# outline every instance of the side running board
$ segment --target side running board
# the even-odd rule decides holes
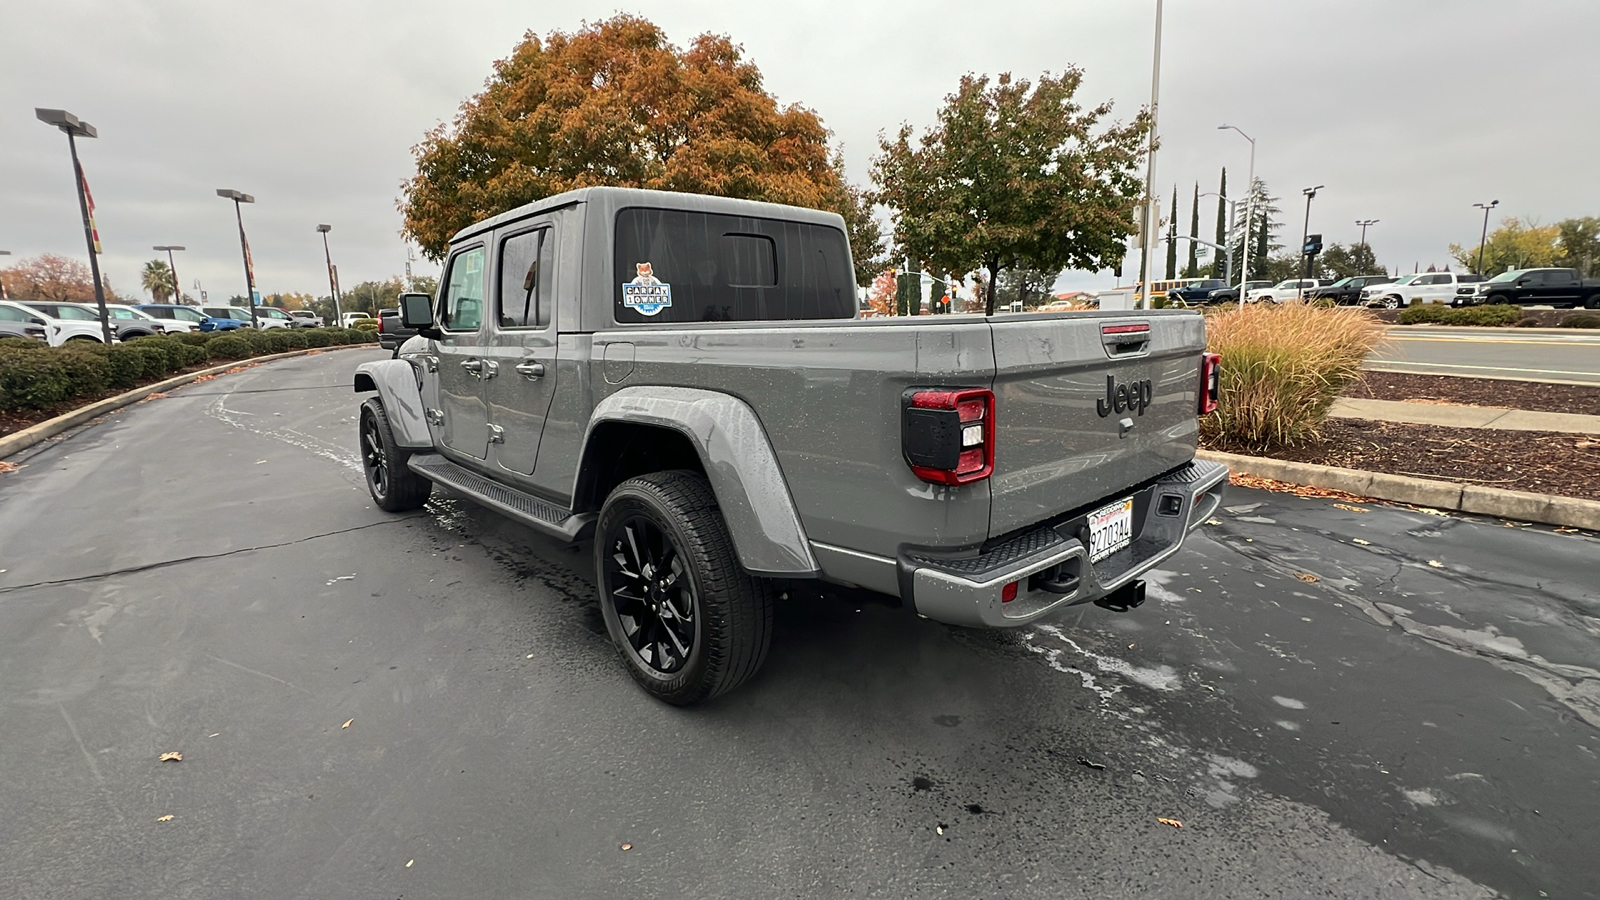
[[[471,500],[524,524],[549,534],[574,542],[597,517],[592,513],[574,513],[525,492],[495,482],[454,463],[437,453],[418,453],[409,458],[408,467],[419,475],[459,493]]]

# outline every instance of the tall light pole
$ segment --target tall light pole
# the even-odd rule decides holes
[[[166,251],[169,257],[169,270],[172,274],[174,290],[174,302],[182,303],[181,285],[175,269],[175,260],[173,256],[173,251],[182,251],[187,249],[183,246],[171,245],[160,245],[151,247],[156,251]]]
[[[1256,140],[1237,127],[1227,124],[1219,125],[1217,130],[1230,130],[1235,131],[1250,143],[1250,159],[1247,180],[1247,192],[1245,200],[1245,217],[1243,225],[1243,240],[1241,246],[1241,266],[1239,307],[1243,310],[1245,299],[1244,283],[1248,281],[1250,254],[1250,232],[1253,222],[1254,177],[1253,172]]]
[[[335,324],[342,325],[342,313],[334,271],[328,241],[328,234],[331,230],[331,225],[325,224],[318,224],[315,229],[322,235],[325,251],[325,257],[330,283],[330,295],[335,307]]]
[[[1473,206],[1484,209],[1484,221],[1482,233],[1480,240],[1480,249],[1476,268],[1479,275],[1483,274],[1483,262],[1484,250],[1486,243],[1487,227],[1490,211],[1499,205],[1497,199],[1488,204],[1476,203]]]
[[[101,319],[103,340],[106,345],[112,344],[112,336],[98,261],[98,243],[90,213],[85,187],[86,183],[76,149],[75,139],[79,137],[97,138],[97,129],[65,110],[36,108],[36,116],[39,120],[56,127],[67,135],[73,166],[80,209],[89,256],[97,307]]]
[[[1366,245],[1366,230],[1371,225],[1377,224],[1380,220],[1376,219],[1358,220],[1354,223],[1361,228],[1361,234],[1360,245]]]
[[[1303,299],[1304,280],[1310,278],[1312,263],[1312,257],[1305,249],[1309,226],[1309,218],[1311,203],[1318,191],[1326,185],[1318,185],[1303,189],[1303,193],[1306,197],[1306,211],[1302,239],[1302,252],[1306,257],[1305,273],[1297,287],[1297,299]]]
[[[1199,195],[1201,197],[1213,196],[1218,198],[1219,202],[1226,204],[1228,208],[1228,217],[1229,225],[1228,234],[1226,238],[1227,246],[1218,248],[1225,253],[1225,269],[1224,278],[1225,286],[1231,286],[1233,266],[1232,235],[1237,229],[1238,224],[1237,211],[1238,199],[1231,200],[1216,192],[1206,192]],[[1202,242],[1208,246],[1217,247],[1209,242]]]
[[[8,300],[9,296],[4,285],[3,279],[0,279],[0,299],[4,299]],[[6,256],[11,255],[11,251],[7,250],[0,250],[0,256]]]
[[[254,203],[254,196],[231,189],[217,189],[216,195],[234,201],[247,283],[247,296],[250,308],[252,327],[259,328],[256,305],[252,260],[242,222],[241,203]]]
[[[1156,163],[1158,104],[1160,72],[1163,1],[1156,0],[1151,100],[1150,105],[1150,129],[1148,138],[1147,165],[1143,219],[1140,272],[1143,308],[1150,308],[1151,247],[1154,242],[1154,231],[1160,224],[1151,220],[1155,218],[1154,182]]]

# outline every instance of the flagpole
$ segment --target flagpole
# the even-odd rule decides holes
[[[113,342],[109,319],[98,261],[98,241],[89,206],[86,189],[86,180],[77,155],[73,131],[63,129],[67,134],[76,178],[78,195],[88,249],[97,307],[102,327],[103,342],[109,346]]]

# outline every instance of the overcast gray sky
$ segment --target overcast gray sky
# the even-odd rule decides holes
[[[343,285],[400,273],[407,259],[394,202],[413,165],[408,148],[472,94],[526,31],[571,30],[624,9],[654,20],[681,46],[703,31],[726,33],[742,44],[779,100],[816,108],[842,146],[851,178],[865,183],[877,136],[904,121],[925,126],[961,74],[1010,72],[1029,77],[1074,63],[1087,71],[1084,100],[1112,99],[1124,118],[1148,101],[1154,0],[1060,0],[1044,2],[924,0],[914,5],[798,0],[780,3],[674,2],[418,2],[414,0],[282,0],[253,4],[192,0],[57,0],[9,6],[0,40],[0,244],[17,257],[46,252],[85,257],[64,137],[34,119],[34,107],[65,107],[101,129],[80,151],[97,201],[105,271],[119,291],[134,292],[152,244],[185,244],[177,264],[186,289],[198,278],[215,299],[244,291],[232,208],[214,189],[229,186],[257,196],[245,212],[261,290],[327,293],[316,223],[328,222]],[[1235,123],[1258,139],[1257,172],[1280,198],[1297,243],[1304,186],[1326,184],[1312,209],[1312,229],[1342,243],[1357,239],[1357,218],[1378,218],[1368,237],[1381,261],[1393,266],[1447,264],[1449,242],[1475,243],[1482,220],[1473,202],[1502,201],[1497,214],[1542,220],[1600,214],[1596,60],[1600,5],[1596,0],[1166,0],[1158,192],[1214,190],[1220,166],[1228,166],[1235,196],[1243,182],[1249,146],[1219,123]],[[1110,275],[1082,273],[1065,280],[1075,287],[1108,287]],[[1215,212],[1206,204],[1201,229],[1209,236]]]

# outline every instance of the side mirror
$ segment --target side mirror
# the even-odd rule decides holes
[[[402,327],[415,330],[424,336],[436,339],[440,334],[434,326],[432,295],[425,293],[401,293],[399,297],[400,315]]]

